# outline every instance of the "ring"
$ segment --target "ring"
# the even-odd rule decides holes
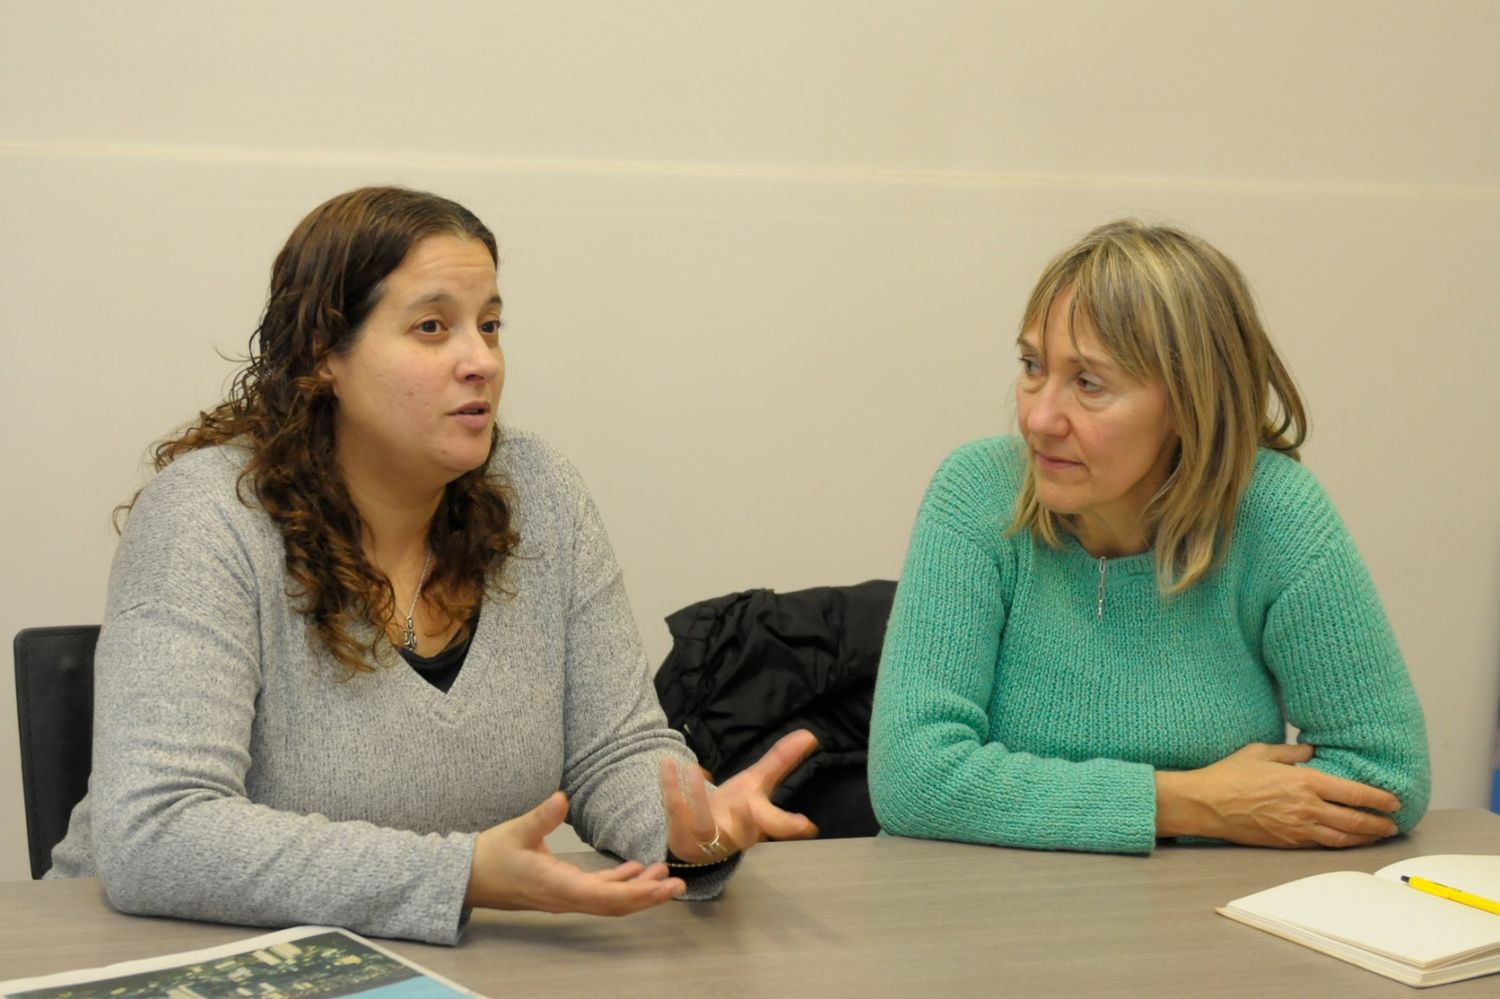
[[[721,832],[716,822],[714,836],[711,841],[694,840],[705,856],[716,860],[728,857],[731,853],[721,842]]]

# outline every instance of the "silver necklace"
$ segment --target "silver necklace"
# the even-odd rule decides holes
[[[405,618],[405,624],[402,636],[402,646],[406,651],[415,652],[417,646],[414,613],[427,577],[427,573],[431,562],[431,554],[430,549],[424,557],[424,561],[417,586]]]

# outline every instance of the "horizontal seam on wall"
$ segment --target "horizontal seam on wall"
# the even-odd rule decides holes
[[[1293,193],[1325,192],[1344,196],[1440,198],[1446,200],[1500,200],[1500,186],[1433,183],[1334,181],[1311,179],[1261,179],[1089,174],[1030,174],[980,170],[922,169],[848,165],[806,166],[736,165],[674,161],[557,159],[468,156],[418,157],[379,152],[336,153],[291,149],[271,150],[228,147],[5,141],[0,143],[0,156],[123,159],[312,166],[358,167],[363,169],[478,170],[533,174],[672,176],[694,178],[898,186],[1044,188],[1120,188]]]

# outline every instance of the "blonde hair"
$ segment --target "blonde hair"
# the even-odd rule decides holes
[[[1247,284],[1236,266],[1206,242],[1176,229],[1126,219],[1099,227],[1051,261],[1028,299],[1021,330],[1042,330],[1055,301],[1072,290],[1068,328],[1071,336],[1080,318],[1109,358],[1136,377],[1163,386],[1170,419],[1179,441],[1173,467],[1144,512],[1144,533],[1154,549],[1157,581],[1164,594],[1181,593],[1208,573],[1230,540],[1237,505],[1252,477],[1258,448],[1266,447],[1297,459],[1308,429],[1304,405],[1290,375],[1263,328]],[[1010,532],[1029,530],[1055,548],[1069,519],[1043,507],[1037,500],[1033,471],[1027,464]]]

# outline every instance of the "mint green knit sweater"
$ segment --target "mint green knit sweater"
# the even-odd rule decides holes
[[[887,631],[872,720],[869,779],[874,809],[886,831],[902,835],[1049,849],[1148,853],[1155,843],[1155,769],[1191,769],[1207,765],[1251,742],[1282,742],[1287,721],[1317,750],[1312,767],[1388,790],[1403,803],[1394,819],[1404,832],[1421,819],[1429,798],[1428,750],[1421,710],[1372,582],[1340,519],[1312,474],[1287,457],[1263,450],[1239,509],[1227,556],[1207,577],[1173,599],[1161,596],[1150,553],[1100,561],[1071,539],[1055,550],[1025,533],[1006,536],[1026,458],[1017,438],[992,438],[961,447],[940,466],[921,506]]]

